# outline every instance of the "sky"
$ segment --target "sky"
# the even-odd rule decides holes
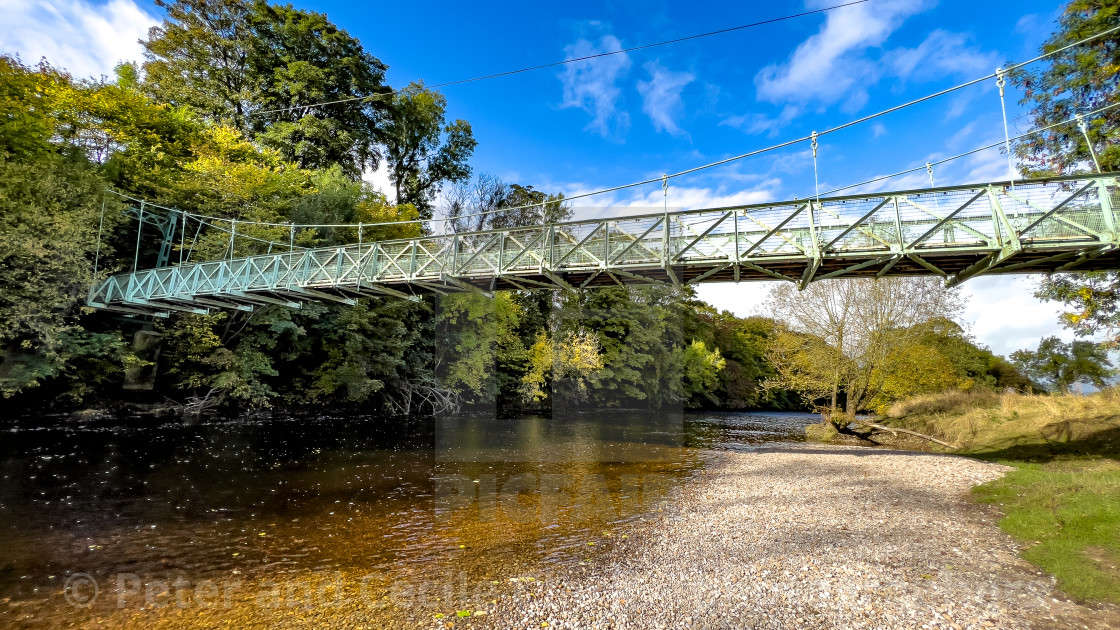
[[[1003,64],[1032,58],[1054,27],[1062,3],[1056,0],[870,0],[865,3],[749,29],[445,88],[449,117],[469,120],[479,144],[471,162],[475,171],[550,192],[576,194],[660,176],[798,138],[988,74]],[[365,3],[295,0],[298,8],[324,12],[388,66],[387,82],[397,88],[419,79],[431,85],[688,36],[839,4],[846,0],[775,0],[765,3],[634,1]],[[821,191],[844,186],[920,165],[1001,140],[1004,132],[997,86],[992,80],[824,137],[819,145],[818,170]],[[163,18],[162,10],[146,0],[0,0],[0,52],[19,54],[29,64],[43,57],[78,76],[109,75],[117,61],[141,59],[140,39]],[[576,218],[662,208],[704,208],[805,197],[815,190],[810,146],[805,143],[672,180],[665,198],[658,184],[576,201]],[[977,340],[1001,354],[1036,346],[1043,336],[1073,337],[1057,324],[1058,305],[1033,298],[1036,280],[1028,275],[970,279],[961,289],[970,303],[964,317]],[[1007,179],[1007,157],[991,149],[935,169],[938,186]],[[742,316],[764,311],[769,283],[701,284],[700,298]],[[1013,87],[1006,95],[1011,136],[1031,129]],[[930,184],[925,171],[883,182],[866,190],[919,188]],[[388,189],[384,173],[369,173],[369,180]]]

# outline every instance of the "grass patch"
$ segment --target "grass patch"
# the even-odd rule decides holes
[[[881,422],[935,436],[959,446],[953,452],[1007,464],[1015,468],[1002,478],[974,489],[977,500],[1000,505],[1005,515],[1000,524],[1002,529],[1026,545],[1021,556],[1057,577],[1059,588],[1077,598],[1120,604],[1120,392],[1114,389],[1086,396],[1002,394],[987,392],[953,392],[916,398],[895,405]]]
[[[1078,457],[1055,459],[1045,463],[1008,461],[1015,469],[999,480],[976,487],[973,491],[979,500],[1000,505],[1005,515],[999,524],[1003,530],[1027,544],[1021,556],[1056,576],[1060,589],[1074,597],[1120,604],[1120,462],[1106,458]]]

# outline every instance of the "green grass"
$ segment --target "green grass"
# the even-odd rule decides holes
[[[1021,556],[1054,575],[1063,591],[1076,598],[1120,604],[1120,391],[1114,389],[1087,396],[1061,396],[953,392],[921,397],[895,405],[884,423],[933,435],[958,445],[952,452],[1006,464],[1015,468],[1002,478],[974,489],[977,500],[1000,505],[1004,515],[999,527],[1026,545]]]
[[[1002,529],[1027,545],[1021,556],[1055,576],[1061,589],[1075,598],[1120,603],[1120,463],[1113,459],[1082,456],[1057,458],[1047,462],[1002,461],[1016,468],[999,480],[973,488],[978,500],[1000,505],[1005,515],[1000,524]]]

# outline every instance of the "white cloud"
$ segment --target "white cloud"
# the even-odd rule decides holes
[[[788,62],[765,67],[756,76],[755,81],[760,99],[775,103],[792,102],[796,103],[819,102],[828,106],[844,100],[857,107],[866,99],[867,84],[877,78],[878,71],[874,62],[865,55],[867,50],[882,45],[890,34],[900,26],[907,17],[931,7],[933,3],[927,0],[887,0],[880,2],[855,5],[830,12],[819,32],[797,47]]]
[[[629,113],[619,109],[622,96],[618,81],[628,73],[632,62],[626,52],[567,64],[559,77],[563,85],[562,108],[580,108],[593,116],[586,128],[594,131],[605,137],[621,134],[629,128]],[[582,38],[565,48],[566,59],[574,59],[622,49],[620,41],[612,35],[605,35],[596,43]]]
[[[132,0],[111,0],[103,5],[83,0],[0,0],[0,12],[5,17],[0,22],[0,51],[19,54],[24,63],[34,64],[44,57],[54,66],[66,69],[77,78],[112,76],[113,68],[121,61],[140,60],[142,49],[138,40],[146,36],[148,29],[160,22]]]
[[[886,48],[887,40],[909,17],[934,7],[936,0],[885,0],[881,2],[856,5],[830,12],[820,30],[802,42],[784,62],[766,66],[755,75],[758,100],[784,106],[780,115],[774,118],[758,113],[728,117],[722,122],[750,133],[776,133],[807,108],[839,105],[844,111],[853,112],[864,107],[869,99],[869,89],[884,79],[923,82],[950,76],[974,77],[993,70],[1000,62],[995,52],[985,52],[973,45],[971,35],[935,30],[915,47]],[[968,100],[959,100],[947,114],[949,118],[958,115]]]
[[[970,299],[963,318],[972,324],[971,331],[978,341],[989,346],[996,354],[1007,355],[1018,349],[1034,349],[1043,337],[1055,335],[1067,341],[1074,339],[1072,332],[1061,327],[1057,319],[1061,309],[1060,304],[1044,302],[1033,296],[1037,280],[1028,276],[984,276],[967,281],[961,285],[961,292]]]
[[[993,71],[999,65],[999,57],[994,53],[985,53],[974,47],[968,46],[970,38],[963,34],[937,30],[932,33],[920,44],[913,49],[901,48],[892,50],[883,56],[883,61],[898,77],[922,80],[934,79],[949,75],[956,75],[974,77]]]
[[[362,174],[363,180],[373,186],[374,189],[383,193],[391,199],[395,199],[395,188],[390,180],[388,165],[382,163],[377,170],[365,169]]]
[[[638,81],[637,88],[643,99],[643,111],[648,115],[656,131],[663,131],[672,135],[680,135],[685,134],[674,119],[680,111],[682,103],[681,93],[685,86],[695,80],[695,75],[688,72],[675,72],[664,68],[655,61],[644,65],[650,76],[649,81]]]
[[[782,182],[778,178],[760,179],[754,176],[755,186],[745,187],[720,185],[710,186],[691,186],[675,185],[671,179],[666,198],[659,184],[650,184],[645,187],[613,192],[575,200],[572,209],[574,219],[578,220],[612,216],[624,216],[660,212],[666,207],[671,211],[690,209],[716,208],[769,202],[777,199]],[[570,197],[596,190],[600,187],[588,184],[569,183],[545,185],[541,189],[562,190]]]
[[[779,131],[791,122],[800,112],[800,108],[792,105],[786,105],[778,116],[772,118],[760,113],[745,114],[726,117],[720,124],[737,128],[752,134],[758,134],[765,133],[772,137],[777,135]]]

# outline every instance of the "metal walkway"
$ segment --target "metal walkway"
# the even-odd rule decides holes
[[[303,300],[326,300],[353,304],[358,297],[389,295],[416,300],[420,294],[471,291],[490,295],[496,290],[575,289],[630,284],[681,284],[760,280],[786,280],[804,287],[814,281],[838,277],[940,275],[950,286],[984,273],[1025,273],[1120,268],[1116,210],[1120,205],[1117,173],[948,187],[622,217],[348,245],[192,263],[113,275],[90,290],[89,306],[134,314],[165,315],[169,311],[207,312],[216,308],[249,310],[267,303],[298,307]]]

